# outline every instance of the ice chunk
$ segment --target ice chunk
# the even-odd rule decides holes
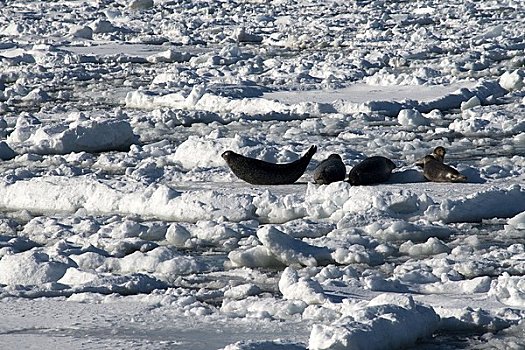
[[[301,300],[310,305],[315,304],[320,304],[324,303],[326,299],[322,287],[317,281],[307,278],[300,278],[297,272],[292,267],[287,267],[283,272],[279,281],[279,289],[285,299],[294,299]]]
[[[404,109],[399,112],[398,117],[398,121],[401,125],[406,126],[422,126],[429,125],[429,120],[423,116],[420,112],[414,109]]]
[[[65,274],[67,269],[75,263],[63,257],[55,257],[48,254],[35,248],[29,251],[11,255],[4,256],[0,261],[0,284],[15,285],[39,285],[43,283],[54,282],[58,281]]]
[[[503,303],[507,305],[518,307],[525,307],[525,276],[510,276],[506,271],[502,275],[497,278],[497,280],[493,281],[489,294],[490,295],[494,296]]]
[[[333,262],[330,249],[322,247],[313,246],[290,236],[282,232],[272,225],[267,225],[258,230],[257,235],[262,244],[280,261],[286,265],[292,265],[315,266],[328,263]]]
[[[365,349],[369,350],[384,349],[396,349],[408,347],[414,344],[418,339],[430,336],[437,329],[440,318],[432,308],[415,303],[411,297],[405,297],[401,296],[393,298],[381,295],[371,301],[369,305],[341,319],[330,325],[315,325],[311,332],[309,342],[309,349],[315,350],[326,349]]]
[[[446,199],[438,205],[432,205],[425,211],[425,215],[431,220],[436,221],[440,220],[446,222],[478,222],[483,219],[511,217],[525,210],[525,188],[519,185],[514,185],[506,189],[492,188],[469,195],[465,198],[452,200]]]

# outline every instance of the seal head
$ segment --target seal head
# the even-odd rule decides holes
[[[439,146],[435,148],[432,153],[431,156],[442,163],[444,162],[444,159],[446,152],[445,148],[441,146]],[[422,158],[415,163],[418,167],[423,168],[424,166],[424,158]]]
[[[445,148],[441,146],[437,146],[433,151],[432,155],[434,158],[442,163],[444,162],[444,159],[446,152]]]
[[[331,154],[328,158],[322,161],[314,170],[313,174],[314,182],[317,184],[329,184],[333,182],[342,181],[345,179],[346,169],[344,164],[340,155],[336,154]]]

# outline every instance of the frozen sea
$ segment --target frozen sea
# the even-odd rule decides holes
[[[193,1],[188,0],[6,1],[0,1],[0,348],[23,349],[213,349],[238,350],[399,349],[525,349],[525,38],[523,34],[525,4],[521,1],[337,1],[305,0]],[[227,150],[278,164],[296,161],[313,144],[318,149],[303,176],[293,185],[253,186],[235,177],[220,155]],[[313,184],[313,169],[333,152],[342,156],[347,172],[368,156],[381,155],[397,164],[388,183],[352,187],[347,181],[323,185]],[[445,163],[467,176],[466,183],[429,183],[415,163],[438,146],[446,147]]]

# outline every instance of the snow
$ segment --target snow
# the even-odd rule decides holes
[[[379,295],[370,301],[368,306],[353,311],[332,325],[326,326],[314,325],[309,341],[309,349],[378,349],[401,348],[413,345],[418,338],[426,337],[437,329],[440,318],[433,309],[415,304],[411,297],[399,298],[392,298]]]
[[[428,125],[429,121],[418,111],[416,110],[404,109],[399,112],[398,117],[398,121],[401,125],[406,126],[411,126]]]
[[[509,219],[507,222],[509,228],[514,228],[518,230],[525,230],[525,212],[522,212]]]
[[[322,304],[326,299],[321,286],[317,281],[311,279],[299,278],[297,272],[288,266],[282,273],[278,286],[279,286],[279,290],[282,294],[284,299],[300,300],[309,305],[316,304]]]
[[[516,306],[523,307],[525,304],[525,279],[521,276],[511,276],[507,273],[503,273],[498,279],[494,281],[489,292],[489,295],[493,295],[505,304],[512,306]]]
[[[525,190],[522,186],[514,185],[506,189],[495,189],[491,188],[487,190],[468,195],[463,199],[454,201],[450,200],[443,201],[439,206],[435,205],[431,205],[425,212],[430,220],[440,220],[448,222],[467,222],[480,221],[483,219],[489,219],[497,217],[511,217],[525,210]],[[500,204],[503,203],[513,203],[513,206],[505,206]]]
[[[349,2],[309,0],[291,1],[209,2],[153,0],[61,2],[0,2],[0,343],[5,348],[280,349],[522,348],[525,317],[525,99],[522,8],[512,1],[486,2]],[[294,185],[252,186],[235,177],[220,155],[227,150],[276,164],[296,161],[311,144],[319,147],[303,176]],[[313,183],[313,169],[333,152],[342,156],[347,172],[366,157],[381,155],[397,164],[388,182],[372,186],[353,186],[343,181],[321,186]],[[465,183],[428,183],[415,163],[438,146],[446,147],[445,161],[469,178]]]
[[[27,124],[23,119],[17,121],[16,126],[7,139],[7,142],[16,150],[20,153],[51,154],[66,154],[74,152],[98,152],[129,149],[130,146],[138,141],[136,135],[134,135],[130,124],[126,121],[110,119],[104,119],[99,121],[90,119],[81,113],[79,114],[70,116],[66,121],[70,124],[42,125],[38,119]],[[36,126],[32,123],[38,123]]]
[[[499,84],[504,88],[509,91],[519,90],[523,89],[524,85],[524,80],[525,72],[520,69],[511,72],[507,71],[501,76],[499,80]]]

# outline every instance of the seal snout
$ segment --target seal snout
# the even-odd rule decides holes
[[[224,152],[221,155],[221,156],[224,160],[228,160],[231,157],[232,151],[228,150]]]

